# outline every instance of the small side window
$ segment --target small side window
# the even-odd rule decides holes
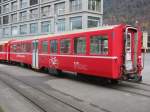
[[[12,50],[13,52],[17,52],[17,47],[14,43],[12,46]]]
[[[60,41],[60,53],[63,54],[69,54],[70,52],[70,39],[64,39]]]
[[[108,37],[106,36],[92,36],[90,39],[90,44],[91,42],[90,47],[90,53],[93,54],[108,54]]]
[[[26,43],[22,43],[21,46],[21,52],[26,52]]]
[[[0,45],[0,52],[3,52],[3,45]]]
[[[131,51],[131,35],[132,34],[128,33],[126,42],[127,48],[126,47],[127,51]]]
[[[43,53],[47,53],[48,51],[48,41],[43,41],[42,44],[42,51]]]
[[[58,41],[56,40],[51,40],[50,43],[50,53],[57,53],[58,51]]]
[[[74,50],[75,54],[85,54],[86,52],[86,38],[84,37],[78,37],[80,38],[75,38],[74,41]]]
[[[31,44],[30,43],[26,43],[26,52],[30,52],[31,50]]]

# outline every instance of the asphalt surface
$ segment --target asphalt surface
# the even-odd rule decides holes
[[[72,106],[76,108],[80,111],[87,112],[99,111],[100,112],[149,112],[150,110],[150,97],[148,96],[150,92],[150,54],[147,54],[145,58],[145,67],[143,73],[142,71],[143,79],[143,83],[148,85],[136,84],[130,84],[128,85],[134,87],[134,89],[131,88],[118,86],[117,89],[111,88],[107,86],[104,86],[100,84],[96,84],[92,82],[83,81],[81,80],[77,80],[71,77],[71,78],[67,76],[63,78],[61,78],[53,76],[43,73],[36,72],[32,70],[27,69],[16,66],[12,66],[3,64],[0,64],[0,79],[6,79],[5,75],[7,75],[24,82],[30,85],[43,91],[49,95],[57,98],[61,101],[65,102],[65,104]],[[40,112],[42,111],[14,90],[4,83],[5,82],[0,81],[0,107],[6,112]],[[43,104],[51,112],[50,108],[55,111],[59,111],[62,109],[71,111],[75,110],[70,108],[68,110],[66,106],[67,105],[61,104],[59,102],[51,100],[47,100],[47,102],[43,102]],[[37,94],[38,92],[33,91],[33,89],[26,87],[26,86],[19,82],[19,83],[15,85],[19,87],[23,90],[39,96],[39,99],[42,98],[42,93],[41,96]],[[129,90],[134,91],[141,93],[146,94],[145,96],[140,94],[133,94],[133,92],[129,92],[123,91],[121,90]],[[8,83],[10,82],[15,84],[16,82],[12,80],[8,81],[10,79],[7,79]],[[49,106],[52,105],[54,106]]]

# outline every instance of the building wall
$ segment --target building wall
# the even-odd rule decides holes
[[[0,38],[7,38],[20,36],[35,35],[45,34],[56,33],[64,31],[68,31],[78,29],[90,27],[96,27],[102,25],[103,9],[103,0],[0,0]]]

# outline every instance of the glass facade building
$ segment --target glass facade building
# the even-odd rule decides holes
[[[101,26],[102,24],[103,10],[103,0],[0,0],[0,38],[5,38],[18,37],[32,35],[36,35],[49,34],[80,29],[95,27]]]

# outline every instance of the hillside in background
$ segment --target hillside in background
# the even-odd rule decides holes
[[[148,31],[150,34],[150,0],[104,0],[104,24],[111,24],[126,23],[131,25],[135,25],[136,22],[138,22],[138,24],[142,26],[142,29]]]

